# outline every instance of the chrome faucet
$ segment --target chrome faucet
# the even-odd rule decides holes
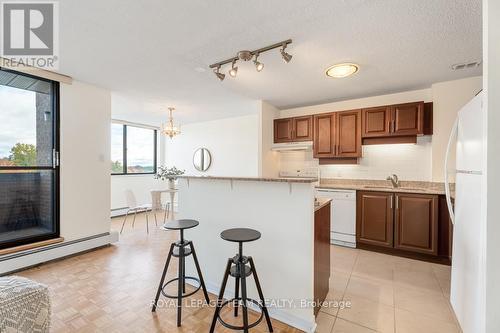
[[[393,176],[389,176],[385,179],[388,180],[392,181],[391,182],[393,187],[395,188],[399,187],[399,180],[397,175],[395,174],[391,175]]]

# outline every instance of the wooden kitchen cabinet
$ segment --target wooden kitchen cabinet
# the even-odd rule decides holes
[[[293,138],[292,136],[293,132],[293,118],[287,118],[283,119],[275,119],[274,122],[274,142],[276,143],[291,142]]]
[[[304,117],[297,117],[293,118],[293,128],[292,141],[309,141],[313,140],[313,116],[306,116]]]
[[[315,115],[314,118],[314,125],[313,154],[315,158],[321,159],[326,158],[330,159],[335,158],[354,158],[361,157],[362,153],[361,142],[361,110],[352,110],[346,111]]]
[[[383,106],[381,107],[377,107],[365,109],[362,110],[362,137],[371,137],[390,136],[391,122],[391,110],[389,106]]]
[[[315,210],[314,217],[314,295],[314,299],[317,305],[314,310],[314,314],[317,315],[321,307],[320,303],[325,300],[329,290],[329,285],[331,265],[330,260],[330,229],[331,223],[330,219],[331,213],[331,203],[329,203],[324,206]]]
[[[410,142],[416,143],[416,135],[432,134],[432,103],[427,103],[427,108],[424,107],[424,102],[409,103],[362,109],[362,130],[363,144],[397,143]],[[379,140],[376,138],[384,138],[385,140]]]
[[[394,223],[393,200],[394,194],[385,192],[357,191],[356,238],[357,244],[365,244],[389,248],[393,248],[393,229]]]
[[[362,153],[361,140],[361,114],[360,110],[354,110],[352,111],[344,111],[336,113],[337,120],[337,124],[336,128],[337,132],[337,151],[336,156],[341,157],[361,157]]]
[[[438,251],[438,195],[405,194],[397,193],[395,196],[395,217],[394,240],[394,248],[409,251],[437,255]]]
[[[314,128],[313,151],[313,156],[316,158],[330,158],[335,157],[336,153],[336,135],[335,137],[336,118],[335,113],[330,113],[326,114],[320,114],[314,116]]]
[[[424,124],[423,125],[424,117],[424,102],[418,102],[414,103],[409,103],[391,106],[392,123],[392,135],[398,136],[415,135],[423,134]]]
[[[307,141],[311,141],[313,138],[313,116],[305,116],[303,117],[286,118],[278,119],[274,119],[274,143],[294,142]]]

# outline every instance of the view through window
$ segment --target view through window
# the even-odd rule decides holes
[[[58,236],[57,199],[58,185],[57,187],[58,167],[53,158],[56,147],[57,112],[56,93],[59,87],[58,83],[15,72],[0,69],[0,227],[0,248],[24,244]]]
[[[153,129],[116,123],[112,123],[111,128],[111,166],[112,174],[151,174],[156,173],[157,161],[156,162],[157,150],[157,131]]]

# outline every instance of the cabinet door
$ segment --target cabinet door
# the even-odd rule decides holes
[[[357,242],[366,244],[392,248],[393,246],[393,193],[379,192],[357,191],[357,213],[356,238]]]
[[[313,150],[313,154],[315,158],[324,158],[333,157],[336,155],[335,136],[335,119],[336,121],[335,113],[331,113],[327,114],[314,115],[314,131]]]
[[[313,138],[313,116],[307,116],[305,117],[301,117],[293,118],[293,141],[311,141]]]
[[[415,103],[409,103],[391,106],[392,120],[392,135],[412,135],[423,134],[424,106],[424,102],[419,102]]]
[[[362,110],[362,137],[384,137],[390,135],[391,127],[391,108],[387,106],[380,107],[376,107]]]
[[[437,255],[438,245],[437,247],[438,231],[438,196],[432,195],[404,194],[397,194],[396,197],[395,247],[394,248],[415,252]]]
[[[277,143],[288,142],[292,141],[293,137],[292,138],[293,124],[293,118],[286,118],[284,119],[275,119],[274,122],[274,142]]]
[[[362,157],[361,138],[361,110],[354,110],[350,111],[337,112],[337,149],[336,156],[341,157]]]

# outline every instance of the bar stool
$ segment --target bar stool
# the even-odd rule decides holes
[[[193,228],[199,225],[199,222],[195,220],[185,219],[170,221],[164,224],[162,228],[169,230],[180,230],[180,240],[171,244],[167,259],[152,308],[152,312],[156,312],[157,303],[161,293],[168,298],[177,299],[177,327],[181,327],[181,319],[182,299],[194,294],[201,288],[203,291],[207,305],[210,301],[203,279],[193,242],[184,239],[184,230],[187,229]],[[165,278],[171,258],[172,256],[179,258],[178,277],[172,279],[164,283]],[[192,254],[193,258],[199,278],[188,276],[185,275],[185,258]],[[174,281],[178,281],[177,295],[168,294],[165,289],[168,285]],[[198,287],[192,292],[186,293],[186,280],[196,281],[198,283]]]
[[[214,332],[217,320],[227,328],[234,330],[242,330],[247,333],[249,329],[258,325],[262,320],[264,314],[268,326],[269,332],[273,332],[272,324],[268,312],[261,287],[252,257],[243,256],[243,243],[257,240],[261,237],[261,233],[255,230],[246,228],[237,228],[233,229],[227,229],[220,234],[221,238],[227,241],[239,243],[239,253],[232,258],[228,259],[219,295],[218,297],[215,311],[210,330],[210,333]],[[220,318],[220,311],[222,307],[236,300],[237,305],[234,309],[234,317],[238,316],[239,303],[241,302],[243,317],[243,326],[237,326],[229,324]],[[260,298],[260,302],[247,297],[246,278],[253,274],[258,293]],[[229,275],[235,278],[235,297],[229,300],[223,301],[225,289]],[[248,302],[252,303],[261,309],[260,317],[253,323],[248,324],[248,311],[247,306]],[[239,297],[240,281],[241,283],[241,297]]]

